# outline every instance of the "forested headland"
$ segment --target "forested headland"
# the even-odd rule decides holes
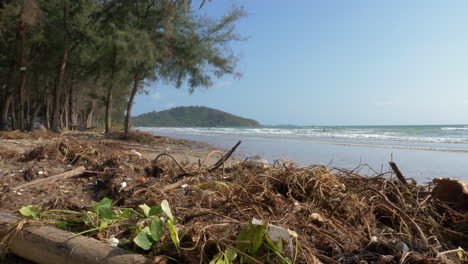
[[[145,87],[167,84],[177,88],[184,86],[192,93],[197,87],[210,87],[214,79],[230,74],[235,75],[236,58],[230,48],[231,43],[240,39],[235,30],[235,22],[245,15],[241,7],[232,7],[228,13],[211,17],[202,12],[205,1],[173,0],[0,0],[0,130],[17,129],[24,131],[31,130],[38,121],[54,132],[80,127],[89,128],[103,125],[109,134],[114,122],[122,123],[127,135],[131,125],[132,106],[136,95],[145,92]]]
[[[201,106],[190,106],[188,107],[177,107],[162,111],[145,113],[132,118],[133,122],[135,126],[150,127],[257,127],[261,124],[255,120],[241,117],[215,109]]]

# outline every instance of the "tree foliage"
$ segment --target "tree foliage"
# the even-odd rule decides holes
[[[149,83],[166,83],[180,89],[186,83],[192,93],[197,87],[210,87],[214,79],[234,72],[237,59],[230,50],[229,45],[240,38],[235,32],[235,24],[244,14],[242,8],[236,8],[217,19],[200,14],[198,4],[192,8],[192,1],[186,0],[18,0],[1,0],[0,8],[0,128],[28,130],[38,121],[54,131],[83,127],[106,126],[106,132],[110,132],[114,120],[125,121],[126,133],[130,127],[130,117],[135,96]]]

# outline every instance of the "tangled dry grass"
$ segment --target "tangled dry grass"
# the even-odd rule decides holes
[[[123,192],[117,190],[120,183],[117,177],[109,178],[112,191],[108,194],[122,206],[135,206],[142,203],[156,204],[163,199],[168,199],[180,221],[180,228],[186,232],[183,247],[191,250],[182,251],[184,262],[190,263],[205,262],[216,253],[218,245],[230,245],[242,228],[254,218],[293,230],[299,234],[297,263],[315,263],[317,259],[326,263],[462,263],[456,252],[444,253],[448,250],[468,247],[467,220],[465,215],[436,200],[431,199],[430,186],[404,185],[397,180],[387,178],[382,175],[375,177],[362,177],[350,171],[338,171],[334,173],[322,165],[300,168],[292,163],[278,163],[274,166],[267,166],[249,162],[241,162],[223,171],[209,172],[207,168],[201,170],[187,163],[183,171],[194,172],[187,178],[188,187],[168,190],[162,186],[172,186],[174,181],[184,181],[176,176],[184,173],[179,166],[169,159],[152,166],[157,172],[155,181],[143,186],[135,186]]]
[[[162,255],[174,256],[183,263],[207,263],[222,248],[233,246],[239,231],[255,218],[267,223],[290,229],[297,233],[295,263],[462,263],[468,259],[455,248],[468,248],[468,218],[466,214],[454,206],[445,204],[431,197],[432,185],[421,186],[414,183],[404,184],[384,173],[369,177],[361,176],[354,171],[333,169],[323,166],[300,167],[290,162],[276,162],[273,166],[247,161],[216,169],[202,163],[196,164],[176,161],[171,155],[164,155],[152,161],[120,147],[118,143],[101,142],[92,144],[85,141],[77,140],[63,140],[31,150],[21,157],[24,162],[41,159],[50,159],[74,165],[84,165],[88,170],[99,171],[102,182],[98,198],[105,196],[111,198],[118,206],[134,208],[141,204],[157,205],[164,199],[168,200],[177,219],[177,224],[182,234],[180,255],[161,249],[150,254],[155,256]],[[108,231],[105,236],[115,235],[123,240],[126,233],[120,230],[113,233]],[[122,189],[122,181],[127,183],[126,188]],[[144,183],[137,180],[145,176]]]

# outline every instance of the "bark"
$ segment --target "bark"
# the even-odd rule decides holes
[[[133,106],[133,102],[136,94],[138,90],[141,79],[136,76],[135,75],[133,88],[129,99],[127,107],[127,111],[125,121],[125,137],[128,137],[130,131],[131,121],[131,114]]]

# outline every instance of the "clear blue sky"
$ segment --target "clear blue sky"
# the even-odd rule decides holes
[[[243,0],[238,2],[244,6],[248,14],[238,25],[238,33],[250,39],[232,44],[235,53],[241,58],[237,69],[244,74],[240,81],[230,77],[216,81],[214,87],[207,89],[201,88],[190,96],[185,87],[179,90],[157,83],[148,88],[150,95],[136,97],[135,114],[166,109],[174,106],[201,105],[256,119],[263,124],[336,125],[445,124],[467,124],[468,118],[468,0],[441,1],[437,0],[393,0],[389,1],[361,0]],[[203,12],[218,14],[232,5],[232,0],[214,0],[206,5]]]

